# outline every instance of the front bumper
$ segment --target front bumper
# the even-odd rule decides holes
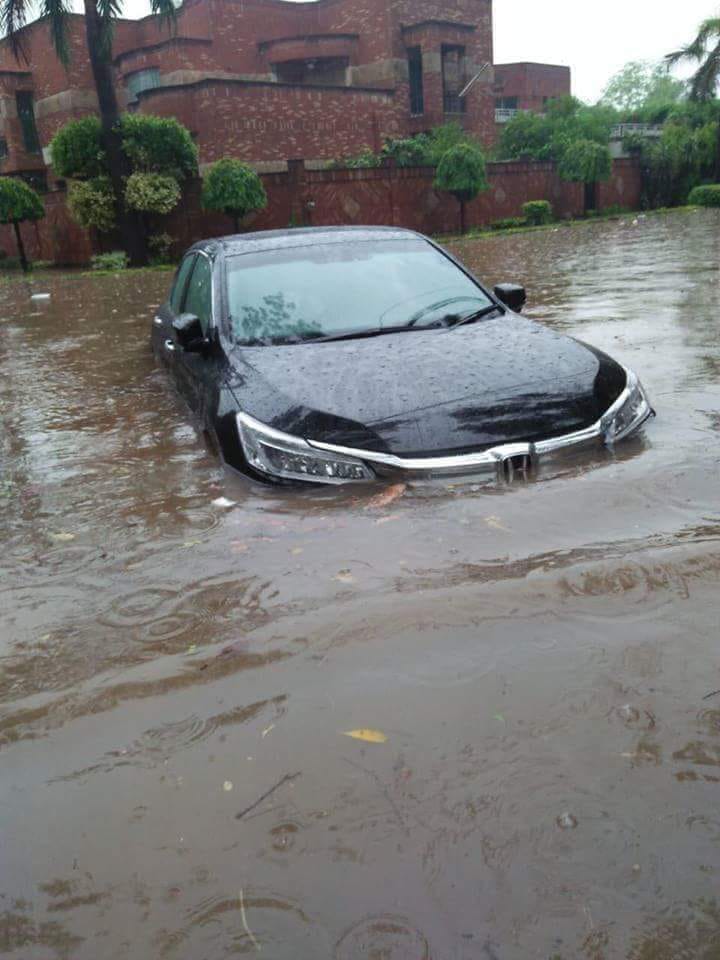
[[[627,380],[625,389],[608,409],[595,423],[579,431],[531,443],[514,443],[501,445],[481,451],[451,456],[407,458],[391,454],[347,447],[309,439],[302,439],[279,433],[244,414],[239,414],[239,421],[254,430],[264,431],[266,435],[291,444],[301,445],[305,452],[317,451],[321,456],[347,458],[359,462],[379,477],[401,479],[425,479],[455,477],[494,477],[509,481],[519,476],[530,476],[538,465],[561,454],[594,447],[611,447],[617,442],[635,433],[655,413],[633,371],[626,370]],[[359,482],[313,476],[301,479],[317,482]]]

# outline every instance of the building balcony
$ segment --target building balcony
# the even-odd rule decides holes
[[[495,123],[506,123],[513,119],[520,111],[519,109],[505,108],[495,108]]]
[[[611,140],[621,140],[628,136],[633,135],[645,138],[657,138],[661,136],[663,128],[663,124],[632,123],[616,124],[611,130]]]

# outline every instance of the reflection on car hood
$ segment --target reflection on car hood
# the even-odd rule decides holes
[[[602,383],[609,376],[617,396],[624,384],[621,367],[595,350],[517,315],[509,314],[449,331],[437,329],[348,341],[235,349],[231,359],[231,385],[241,408],[256,418],[286,432],[328,442],[407,455],[456,452],[512,441],[539,439],[570,432],[595,422],[610,402]]]

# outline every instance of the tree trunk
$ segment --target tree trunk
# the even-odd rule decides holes
[[[146,246],[139,219],[130,211],[126,210],[124,202],[124,178],[130,174],[129,164],[122,149],[122,141],[119,126],[120,115],[113,80],[111,45],[108,38],[103,38],[103,26],[95,0],[84,0],[86,35],[88,51],[98,100],[101,123],[101,141],[106,154],[108,168],[115,200],[116,219],[123,246],[133,265],[141,265],[147,261]]]
[[[237,234],[240,232],[240,217],[236,214],[232,214],[232,217],[234,229],[234,233]]]
[[[18,221],[13,221],[13,225],[15,233],[18,251],[21,267],[24,272],[28,272],[29,268],[23,241],[21,235],[20,226]]]

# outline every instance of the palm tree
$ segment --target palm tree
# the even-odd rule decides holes
[[[720,17],[706,19],[701,25],[697,35],[693,41],[680,49],[669,54],[664,58],[668,69],[681,62],[689,61],[699,65],[689,82],[689,99],[698,102],[706,102],[714,99],[720,79]],[[718,141],[716,157],[715,179],[720,181],[720,123],[718,129]]]
[[[669,68],[685,60],[698,63],[699,67],[691,79],[689,95],[691,100],[706,101],[714,98],[720,78],[720,17],[707,19],[702,23],[695,39],[689,44],[666,56],[665,61]]]
[[[145,255],[141,231],[136,221],[136,214],[126,209],[123,202],[124,180],[131,172],[123,150],[119,126],[120,113],[114,85],[112,43],[114,22],[121,14],[122,0],[84,0],[86,42],[97,96],[102,129],[101,136],[115,199],[117,222],[124,248],[133,263],[141,263]],[[59,59],[65,65],[69,64],[70,54],[67,32],[68,13],[72,10],[70,0],[43,0],[36,6],[33,0],[0,0],[0,28],[8,39],[16,59],[28,61],[21,32],[31,11],[48,20],[53,46]],[[161,23],[174,24],[176,10],[173,0],[150,0],[152,12],[159,15]]]

